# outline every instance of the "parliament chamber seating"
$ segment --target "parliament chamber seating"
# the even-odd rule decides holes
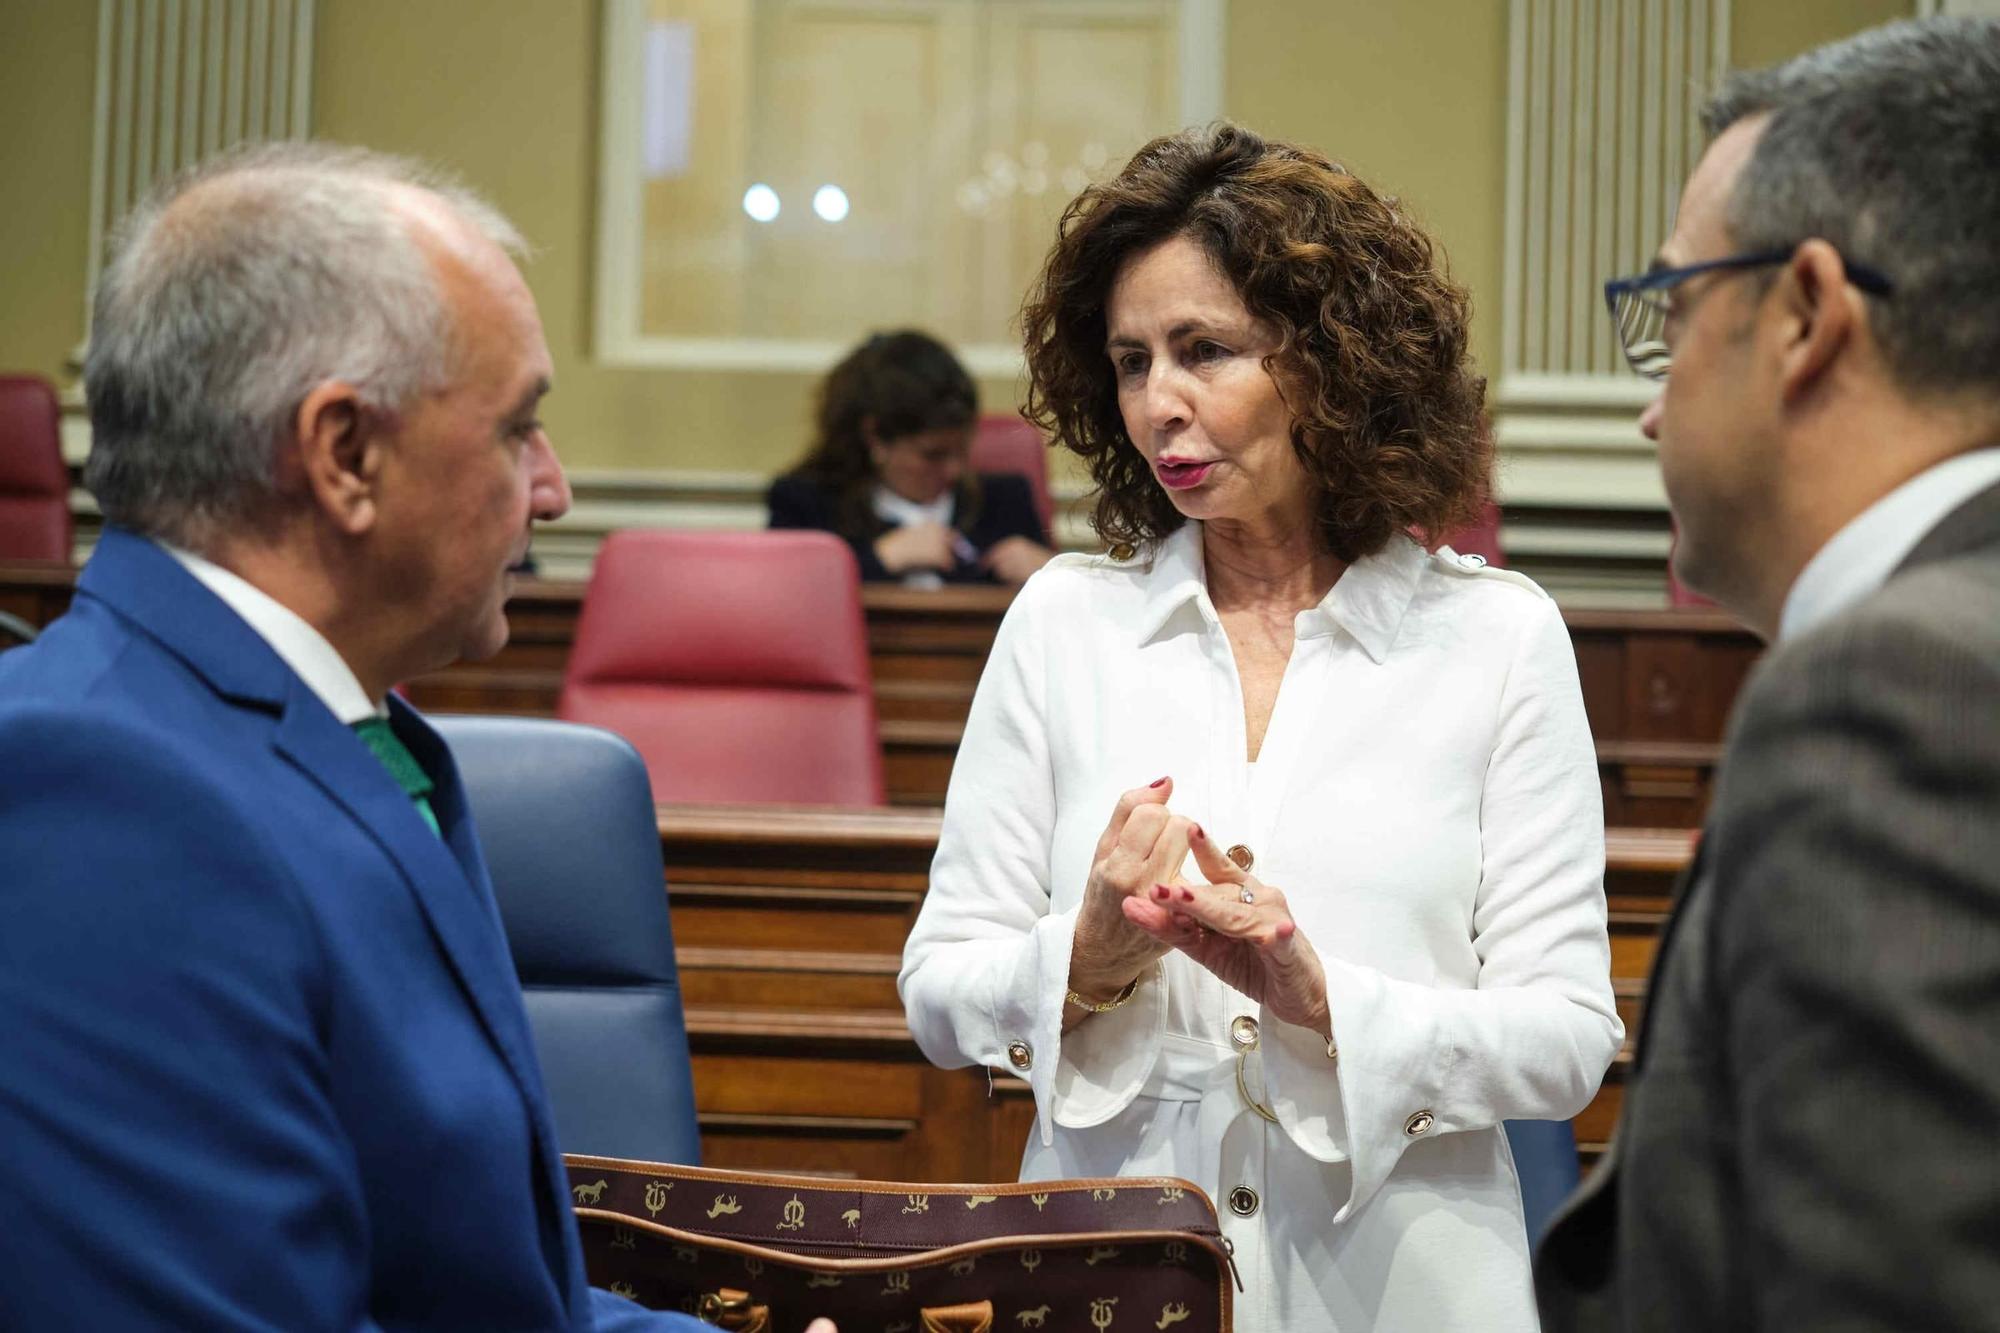
[[[61,454],[59,402],[52,386],[38,375],[0,375],[0,560],[36,560],[69,562],[72,552],[73,530],[68,472]]]
[[[971,694],[1010,596],[1005,589],[916,590],[873,585],[860,593],[891,792],[906,804],[888,807],[661,804],[658,815],[706,1164],[938,1181],[1012,1178],[1033,1112],[1026,1086],[1003,1073],[930,1068],[911,1041],[893,985],[904,939],[924,896],[944,786]],[[1614,994],[1629,1034],[1637,1033],[1654,946],[1706,804],[1729,706],[1762,648],[1754,636],[1719,611],[1569,609],[1565,611],[1599,759],[1608,825],[1606,879]],[[462,664],[410,681],[406,697],[430,713],[498,712],[547,717],[553,711],[578,625],[582,584],[524,580],[508,603],[511,643],[491,662]],[[67,607],[76,574],[63,566],[0,563],[0,609],[42,626]],[[1629,1041],[1593,1102],[1572,1123],[1580,1157],[1588,1164],[1613,1133],[1629,1061]]]
[[[541,719],[449,715],[432,719],[454,754],[494,885],[554,1114],[562,1151],[698,1165],[700,1152],[686,1029],[656,818],[644,765],[630,745],[606,731]]]
[[[627,738],[642,754],[659,801],[874,805],[884,801],[881,754],[857,566],[847,546],[831,534],[801,531],[739,532],[624,531],[612,534],[602,547],[583,600],[555,714],[562,719],[602,726]]]
[[[974,472],[1019,474],[1028,480],[1044,533],[1053,535],[1054,504],[1048,478],[1048,447],[1039,429],[1018,414],[986,414],[979,418],[968,461]]]

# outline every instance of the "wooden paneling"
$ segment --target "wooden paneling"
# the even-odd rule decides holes
[[[934,812],[800,807],[662,806],[659,821],[686,1007],[705,1162],[710,1165],[940,1181],[1005,1179],[1015,1175],[1022,1137],[1014,1137],[1004,1162],[993,1157],[1012,1125],[984,1070],[938,1070],[924,1060],[909,1034],[894,982],[904,940],[922,900],[940,821]]]
[[[938,1180],[1012,1179],[1034,1112],[1025,1085],[1008,1074],[929,1068],[910,1037],[893,984],[905,937],[921,902],[939,824],[935,811],[662,806],[660,820],[693,1051],[705,1159],[709,1164]],[[1621,1013],[1635,1034],[1652,947],[1692,841],[1688,831],[1613,829],[1607,836],[1607,893],[1614,920],[1613,982]],[[1622,1051],[1599,1094],[1574,1125],[1586,1159],[1601,1151],[1617,1115],[1629,1053]]]
[[[44,626],[67,610],[72,598],[75,571],[66,564],[51,562],[0,562],[0,611],[18,618],[35,628]],[[10,636],[0,635],[0,650],[15,645]]]
[[[1728,717],[1739,689],[1762,649],[1758,640],[1730,617],[1715,611],[1614,612],[1578,610],[1566,613],[1600,762],[1608,824],[1637,826],[1697,826],[1705,814]]]

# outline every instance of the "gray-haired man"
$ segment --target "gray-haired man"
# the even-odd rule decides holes
[[[169,187],[128,222],[99,290],[86,377],[95,439],[87,476],[111,524],[81,578],[74,607],[35,644],[0,657],[0,1216],[0,1324],[9,1329],[550,1329],[699,1327],[587,1288],[545,1094],[512,966],[455,769],[438,736],[388,692],[396,681],[503,645],[506,569],[524,553],[531,521],[563,513],[569,490],[536,413],[552,370],[534,301],[510,257],[520,240],[492,208],[398,160],[297,145],[251,151]]]
[[[1682,532],[1678,571],[1775,642],[1740,704],[1700,856],[1660,947],[1619,1132],[1608,1159],[1553,1224],[1538,1253],[1538,1285],[1547,1329],[1957,1329],[2000,1325],[2000,664],[2000,20],[1936,20],[1884,28],[1727,83],[1707,111],[1714,140],[1690,179],[1655,271],[1607,288],[1633,365],[1666,381],[1644,416]]]

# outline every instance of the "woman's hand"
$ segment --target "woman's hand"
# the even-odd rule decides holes
[[[1128,922],[1125,904],[1152,891],[1155,884],[1176,882],[1188,852],[1192,822],[1168,811],[1172,780],[1164,777],[1152,785],[1126,792],[1119,800],[1097,846],[1075,928],[1068,987],[1091,1001],[1109,1001],[1171,947]],[[1074,1006],[1065,1006],[1065,1028],[1086,1015]]]
[[[979,562],[1001,582],[1017,585],[1023,583],[1036,571],[1053,558],[1053,552],[1030,538],[1018,535],[1003,538],[987,550]]]
[[[1298,928],[1282,891],[1259,881],[1224,856],[1200,828],[1192,828],[1189,845],[1209,886],[1190,885],[1164,880],[1120,904],[1128,921],[1155,941],[1177,948],[1231,987],[1260,1002],[1269,1017],[1310,1029],[1326,1040],[1331,1037],[1325,974],[1317,955]]]
[[[934,522],[917,522],[893,528],[875,541],[874,548],[877,557],[891,574],[899,574],[918,569],[950,570],[955,566],[954,529]]]

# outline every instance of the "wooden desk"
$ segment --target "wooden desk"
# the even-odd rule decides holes
[[[1724,614],[1706,611],[1571,611],[1564,614],[1576,651],[1585,704],[1597,744],[1607,823],[1623,826],[1697,827],[1705,813],[1727,716],[1742,681],[1762,648],[1756,639]],[[863,592],[890,802],[897,805],[940,806],[974,689],[1012,592],[980,587],[916,591],[888,585],[866,585]],[[406,694],[419,707],[437,711],[551,715],[554,709],[583,597],[582,583],[523,580],[509,599],[510,643],[488,662],[459,664],[407,683]],[[41,625],[67,607],[72,572],[61,566],[0,564],[0,607]]]
[[[61,562],[0,561],[0,611],[16,616],[36,628],[43,627],[67,610],[72,598],[76,570]]]
[[[979,1069],[947,1071],[930,1068],[910,1037],[894,985],[904,942],[922,899],[940,822],[935,811],[751,807],[661,806],[659,816],[688,1019],[705,1163],[937,1181],[1013,1179],[1034,1112],[1024,1083]],[[1654,942],[1691,841],[1684,830],[1613,830],[1608,837],[1607,891],[1612,911],[1614,988],[1629,1029],[1635,1033]],[[1607,1141],[1620,1103],[1627,1058],[1622,1052],[1595,1101],[1575,1122],[1583,1156],[1593,1160]]]

